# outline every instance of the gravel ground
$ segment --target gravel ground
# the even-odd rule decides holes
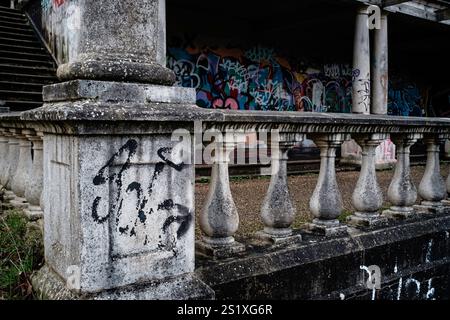
[[[263,228],[259,214],[260,208],[270,181],[268,177],[250,179],[234,179],[230,182],[232,194],[238,210],[240,219],[240,225],[237,233],[241,235],[252,233]],[[295,203],[297,210],[296,220],[293,227],[296,227],[312,219],[309,210],[309,200],[315,187],[317,180],[317,174],[307,174],[305,175],[294,175],[288,177],[290,191]],[[359,173],[358,171],[337,172],[337,178],[343,200],[344,207],[344,211],[353,211],[351,200],[351,196],[357,181]],[[208,191],[208,183],[196,183],[196,216],[200,213]],[[378,181],[384,193],[384,199],[386,199],[386,194],[393,174],[393,170],[377,171]],[[424,171],[424,166],[416,166],[411,169],[414,182],[418,187]],[[442,175],[446,177],[449,171],[447,165],[442,165],[441,170]],[[197,228],[196,233],[198,238],[200,234],[197,222]],[[385,201],[384,207],[388,207],[389,203]]]

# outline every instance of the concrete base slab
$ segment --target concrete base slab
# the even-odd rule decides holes
[[[416,211],[411,207],[411,209],[409,210],[396,210],[391,208],[383,211],[382,215],[390,219],[404,220],[409,219],[413,219],[418,218],[418,215]]]
[[[15,199],[10,200],[10,204],[14,207],[20,209],[24,209],[28,207],[29,205],[29,204],[25,198],[17,197],[13,198]]]
[[[337,237],[349,235],[348,234],[347,226],[341,224],[327,225],[313,222],[306,225],[306,230],[312,233],[327,237]]]
[[[449,210],[448,209],[442,202],[438,202],[422,201],[420,205],[415,205],[413,206],[416,211],[420,214],[432,214],[430,215],[438,214],[442,214]]]
[[[36,221],[43,218],[43,212],[40,208],[40,207],[33,206],[29,206],[28,208],[24,210],[24,213],[25,215],[29,221]]]
[[[70,290],[62,278],[58,275],[45,264],[41,269],[32,276],[32,285],[37,298],[41,299],[60,300],[179,300],[196,299],[201,300],[214,299],[214,291],[202,281],[194,274],[187,274],[173,278],[138,284],[130,286],[108,290],[96,293],[79,293],[75,290]]]
[[[355,227],[372,228],[380,228],[385,226],[388,224],[388,220],[386,216],[381,216],[378,212],[374,213],[365,213],[355,212],[354,214],[348,217],[347,218],[347,224],[348,224]]]
[[[300,233],[297,231],[291,231],[291,233],[287,235],[282,236],[269,233],[263,230],[255,233],[255,238],[256,238],[263,241],[268,242],[274,245],[289,244],[291,244],[302,241],[302,237]]]
[[[220,244],[216,245],[203,241],[196,241],[196,250],[203,255],[217,259],[223,259],[232,257],[237,254],[245,251],[245,246],[238,242],[234,241],[230,243]]]

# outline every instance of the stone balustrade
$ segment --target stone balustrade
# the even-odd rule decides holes
[[[284,112],[239,112],[203,109],[184,104],[183,113],[172,113],[173,109],[140,109],[138,113],[122,114],[122,119],[111,122],[115,115],[106,108],[76,114],[58,113],[59,109],[49,110],[54,115],[46,118],[36,111],[0,115],[0,181],[2,186],[3,206],[21,207],[30,220],[44,219],[46,248],[46,266],[38,284],[57,281],[48,278],[52,271],[64,276],[67,268],[77,264],[70,257],[83,249],[80,263],[84,276],[78,289],[65,291],[65,295],[81,293],[95,295],[105,289],[115,289],[138,282],[138,277],[161,280],[181,273],[183,285],[187,282],[197,297],[211,297],[211,292],[192,276],[196,254],[208,259],[224,259],[245,255],[247,243],[235,238],[239,225],[239,215],[230,188],[228,167],[236,150],[245,142],[245,132],[270,132],[269,146],[271,162],[271,181],[260,210],[264,229],[248,237],[277,247],[287,243],[302,243],[302,235],[315,234],[326,238],[346,236],[352,228],[364,230],[383,227],[398,220],[418,219],[450,212],[448,197],[450,190],[440,172],[439,144],[449,138],[450,119],[431,119],[368,115],[324,114]],[[312,139],[320,149],[321,164],[316,187],[310,200],[310,208],[314,221],[298,229],[292,229],[296,211],[287,182],[287,163],[289,149],[305,138]],[[352,197],[355,212],[344,221],[338,219],[342,212],[342,198],[336,178],[335,158],[337,149],[349,135],[363,148],[362,168]],[[198,140],[211,131],[216,134],[213,141],[212,172],[208,195],[198,221],[202,238],[195,243],[193,190],[194,182],[194,135]],[[397,164],[388,192],[389,209],[382,211],[383,195],[376,179],[374,156],[377,145],[388,137],[397,145]],[[428,156],[424,175],[417,189],[410,177],[409,148],[421,138],[428,147]],[[185,94],[184,99],[194,100],[187,89],[175,88],[160,100]],[[184,152],[179,153],[173,134],[184,127]],[[116,269],[107,269],[108,261],[117,262]],[[128,298],[127,294],[120,292],[114,298]],[[133,87],[137,93],[144,93],[142,86]],[[138,297],[153,298],[152,294],[146,293]],[[194,132],[200,122],[201,133]],[[82,80],[71,85],[83,86]],[[85,240],[80,240],[76,234],[82,234]],[[416,204],[419,195],[422,201]]]

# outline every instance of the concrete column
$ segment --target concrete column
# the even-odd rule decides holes
[[[26,184],[25,193],[25,197],[30,205],[24,211],[29,220],[35,220],[39,219],[43,217],[43,212],[40,206],[43,187],[43,143],[42,138],[43,134],[39,132],[35,134],[27,134],[27,137],[30,142],[32,142],[33,148],[33,156],[32,167],[29,173],[28,180]]]
[[[26,186],[28,182],[29,178],[29,173],[31,169],[32,163],[32,143],[28,140],[27,135],[33,134],[31,130],[24,129],[18,134],[19,146],[19,155],[17,167],[15,174],[11,183],[12,190],[16,196],[16,199],[11,200],[11,204],[16,207],[25,208],[28,204],[25,195]]]
[[[19,140],[17,137],[20,130],[13,128],[9,129],[10,134],[8,143],[9,147],[8,168],[7,166],[5,178],[6,182],[5,186],[7,190],[4,195],[4,200],[11,200],[15,198],[15,194],[12,190],[12,182],[17,170],[18,163],[19,157]]]
[[[294,221],[296,212],[296,208],[291,198],[287,178],[287,171],[288,151],[298,142],[304,140],[304,136],[297,134],[290,134],[280,133],[278,136],[280,141],[277,144],[272,137],[271,150],[271,167],[272,173],[269,186],[261,208],[261,216],[264,226],[264,230],[257,233],[257,236],[275,243],[288,240],[301,240],[301,235],[297,235],[293,236],[293,231],[291,226]]]
[[[370,106],[370,85],[371,87],[370,78],[370,43],[368,23],[368,16],[367,7],[361,7],[357,12],[356,18],[354,42],[353,61],[352,107],[352,112],[354,113],[369,114],[371,109]]]
[[[78,44],[69,44],[76,47],[76,60],[59,66],[57,74],[61,80],[84,79],[122,81],[167,84],[173,84],[175,80],[173,72],[160,64],[163,60],[165,32],[165,0],[96,0],[94,1],[80,1],[76,3],[81,14],[79,26]],[[65,10],[62,5],[58,10]]]
[[[348,223],[356,226],[369,227],[374,227],[382,225],[386,222],[386,218],[380,215],[379,211],[382,207],[383,203],[383,194],[377,181],[375,163],[375,150],[382,141],[389,137],[385,134],[368,134],[364,135],[356,136],[355,139],[362,149],[362,164],[360,173],[352,198],[353,205],[356,210],[356,212],[348,218]]]
[[[388,29],[387,14],[382,12],[380,23],[380,29],[374,29],[374,38],[372,72],[372,93],[371,114],[387,114],[388,92]]]
[[[219,139],[215,141],[215,153],[213,161],[209,191],[200,216],[200,228],[203,234],[202,241],[197,243],[198,250],[204,254],[218,258],[226,257],[232,254],[243,251],[245,249],[243,245],[235,241],[234,235],[238,229],[239,223],[239,216],[231,193],[228,168],[231,153],[237,145],[233,137],[226,134],[223,140]]]
[[[432,213],[441,212],[444,208],[442,201],[446,198],[447,194],[446,184],[440,172],[440,165],[439,154],[440,148],[439,144],[445,141],[445,139],[438,135],[426,135],[423,140],[427,147],[427,160],[424,174],[419,185],[419,194],[423,200],[422,200],[420,205],[416,205],[415,208],[422,213]]]
[[[321,162],[320,171],[316,187],[310,200],[310,210],[314,217],[313,223],[308,226],[311,231],[320,233],[327,236],[332,235],[345,234],[346,230],[346,226],[342,226],[337,219],[342,212],[343,207],[341,194],[337,183],[335,167],[336,149],[341,145],[345,138],[344,134],[329,134],[327,135],[319,135],[313,138],[314,142],[320,149]]]
[[[4,173],[6,170],[8,163],[8,157],[9,147],[8,143],[9,139],[9,135],[6,128],[0,128],[0,188],[3,188],[6,182],[6,180],[4,180]]]
[[[410,173],[410,147],[422,136],[419,134],[408,134],[404,135],[395,135],[391,138],[397,147],[397,161],[393,177],[388,190],[388,200],[392,205],[389,210],[383,211],[383,215],[390,217],[403,219],[413,217],[415,212],[413,206],[417,198],[417,190],[412,180]]]

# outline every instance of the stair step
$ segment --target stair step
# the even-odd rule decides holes
[[[4,81],[0,81],[0,90],[7,90],[16,91],[14,90],[27,91],[40,92],[42,91],[42,87],[47,84],[41,83],[36,83],[22,82]]]
[[[20,10],[16,9],[12,9],[12,8],[5,6],[1,6],[0,4],[0,10],[2,11],[11,13],[22,14]]]
[[[3,57],[0,52],[0,64],[16,65],[21,66],[33,66],[44,67],[53,68],[55,67],[54,63],[50,60],[41,60],[23,59],[17,58]]]
[[[15,32],[10,32],[0,31],[0,37],[7,38],[21,39],[28,40],[35,40],[36,38],[37,37],[33,34],[26,34]]]
[[[20,73],[44,75],[48,75],[52,76],[56,75],[56,69],[54,68],[45,67],[27,66],[12,65],[6,64],[0,64],[0,68],[3,72],[12,73]]]
[[[59,79],[55,76],[44,75],[28,74],[9,73],[7,72],[0,72],[0,78],[3,81],[22,82],[37,83],[50,84],[57,83]]]
[[[0,35],[0,44],[12,45],[21,46],[33,47],[37,47],[41,48],[41,43],[35,40],[27,40],[8,37],[1,37]]]
[[[30,28],[30,24],[29,26],[28,22],[22,23],[12,22],[4,21],[3,19],[1,20],[0,21],[0,26],[9,27],[11,27],[19,29],[28,29]]]
[[[0,49],[0,56],[4,57],[5,58],[10,58],[27,59],[31,60],[48,61],[52,61],[50,56],[48,54],[42,53],[29,53],[23,52],[5,51]]]
[[[36,92],[28,91],[20,91],[4,90],[0,90],[0,100],[15,100],[28,101],[32,101],[41,102],[42,100],[42,91],[34,91]]]
[[[26,15],[20,12],[9,12],[4,10],[3,11],[4,7],[0,7],[0,16],[1,18],[6,17],[19,18],[26,19]]]
[[[6,15],[2,15],[0,12],[0,20],[2,21],[16,23],[23,24],[27,24],[28,22],[27,18],[25,17],[14,17]]]
[[[23,46],[11,45],[0,43],[0,51],[20,52],[35,53],[37,54],[47,52],[41,47],[33,47]]]
[[[31,29],[22,29],[9,26],[1,26],[0,24],[0,31],[7,32],[11,32],[18,33],[22,34],[35,35],[33,30]]]
[[[43,103],[42,102],[30,101],[10,100],[3,100],[4,104],[5,107],[9,107],[11,111],[23,111],[41,107]]]

